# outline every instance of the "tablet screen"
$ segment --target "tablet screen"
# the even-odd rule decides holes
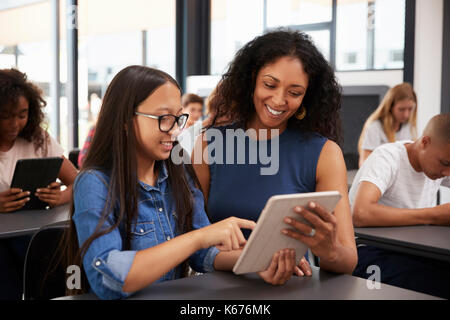
[[[19,188],[25,191],[30,191],[30,199],[20,210],[40,209],[44,209],[49,205],[35,196],[36,189],[46,187],[57,179],[64,158],[54,157],[48,157],[50,158],[22,159],[17,161],[13,177],[11,184],[11,188]]]

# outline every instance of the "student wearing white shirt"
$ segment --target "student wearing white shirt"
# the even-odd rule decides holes
[[[349,192],[349,197],[352,208],[353,222],[356,227],[383,226],[398,226],[428,224],[437,225],[450,225],[450,203],[436,205],[436,196],[440,186],[450,187],[450,113],[438,115],[432,118],[427,125],[422,136],[417,141],[401,141],[382,145],[374,150],[359,170]],[[370,265],[380,265],[382,281],[391,284],[448,298],[450,294],[450,265],[432,260],[406,255],[397,254],[386,250],[367,246],[358,248],[359,262],[354,274],[363,277],[367,277],[366,268]]]
[[[391,88],[387,93],[378,107],[369,117],[366,121],[359,139],[358,145],[359,159],[359,168],[374,149],[383,144],[403,140],[415,140],[417,136],[416,120],[417,114],[417,98],[412,86],[408,83],[402,83]]]

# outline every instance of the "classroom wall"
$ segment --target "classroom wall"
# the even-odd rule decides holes
[[[386,85],[391,87],[399,83],[403,82],[403,70],[380,70],[376,71],[356,71],[336,72],[336,76],[339,82],[343,86],[365,86]]]
[[[427,122],[435,115],[441,113],[441,89],[442,67],[443,27],[443,18],[444,0],[416,0],[415,43],[414,82],[414,88],[418,97],[418,132],[422,132]],[[440,187],[441,199],[441,203],[445,203],[450,202],[450,188]]]
[[[443,40],[443,0],[416,0],[415,52],[414,71],[414,88],[418,97],[418,129],[421,134],[427,122],[435,115],[440,113],[441,107],[442,48]]]

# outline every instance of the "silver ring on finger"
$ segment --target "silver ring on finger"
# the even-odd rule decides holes
[[[314,236],[316,232],[314,228],[313,227],[310,233],[308,233],[309,238],[310,237],[314,237]]]

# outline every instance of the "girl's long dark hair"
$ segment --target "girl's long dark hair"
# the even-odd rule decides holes
[[[134,113],[137,106],[163,84],[170,82],[180,88],[177,82],[168,74],[159,70],[142,66],[130,66],[119,72],[111,82],[105,94],[96,126],[96,130],[80,174],[91,169],[99,169],[105,172],[110,178],[107,200],[100,220],[93,234],[79,248],[75,224],[71,218],[69,231],[64,240],[67,246],[67,264],[81,266],[86,251],[94,240],[110,232],[124,222],[126,237],[123,250],[129,250],[131,245],[131,225],[137,220],[138,186],[136,151],[136,139],[134,131]],[[192,219],[193,197],[187,181],[186,170],[198,188],[199,184],[191,165],[177,165],[173,163],[170,157],[162,162],[156,161],[155,168],[159,167],[164,162],[168,171],[168,180],[176,206],[178,218],[178,233],[184,233],[192,230]],[[108,228],[104,228],[104,224],[109,218],[112,213],[114,224]],[[72,199],[71,210],[71,217],[76,209],[76,204]],[[186,274],[187,266],[186,260],[183,264],[183,273]]]
[[[251,120],[255,113],[253,98],[257,75],[260,69],[282,57],[289,56],[298,58],[302,63],[305,71],[309,78],[309,84],[302,104],[307,109],[306,118],[299,120],[292,116],[289,120],[288,125],[303,131],[311,131],[316,132],[340,144],[342,139],[340,115],[341,97],[341,88],[337,83],[333,69],[319,51],[309,36],[301,32],[281,28],[255,38],[240,49],[219,82],[210,101],[210,105],[213,110],[217,110],[212,126],[216,123],[216,119],[228,119],[232,122],[240,122],[244,126]]]

